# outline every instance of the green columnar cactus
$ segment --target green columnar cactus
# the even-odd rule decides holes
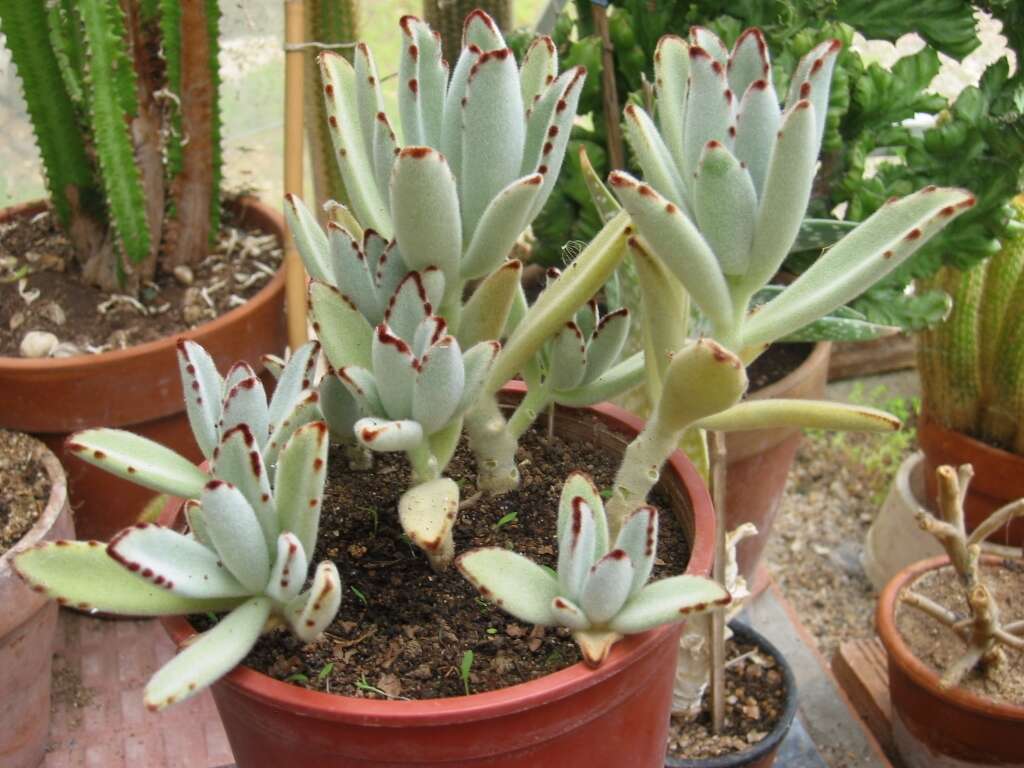
[[[330,136],[326,109],[321,91],[317,49],[311,48],[305,55],[304,113],[309,145],[315,196],[319,200],[335,200],[344,204],[348,200],[338,166],[334,159],[333,143]],[[306,40],[327,44],[352,44],[359,39],[362,7],[359,0],[305,0]],[[338,51],[349,61],[353,61],[354,49],[345,48]]]
[[[1024,412],[1024,399],[1020,395],[1024,374],[1024,320],[1024,234],[1006,237],[1000,251],[987,260],[965,271],[945,267],[921,285],[946,290],[954,299],[952,312],[942,324],[918,335],[918,355],[925,413],[948,428],[967,433],[1015,452],[1024,452],[1024,432],[1019,428]],[[1019,220],[1024,206],[1018,199],[1015,210]]]
[[[157,710],[194,694],[224,675],[247,655],[261,633],[283,623],[301,640],[312,642],[334,618],[341,601],[341,581],[335,565],[327,560],[317,567],[310,589],[302,590],[315,549],[325,480],[329,427],[320,417],[313,375],[320,347],[312,342],[297,350],[280,370],[274,395],[268,403],[260,380],[246,363],[236,363],[222,379],[209,355],[195,342],[181,341],[178,350],[186,407],[194,435],[209,465],[207,472],[158,443],[122,430],[89,428],[68,438],[68,448],[84,460],[148,488],[184,499],[188,534],[143,522],[118,534],[105,546],[93,541],[46,542],[17,556],[14,567],[31,586],[62,603],[85,609],[138,616],[179,615],[213,612],[230,613],[155,674],[145,690],[146,706]]]
[[[43,160],[48,188],[57,215],[74,247],[86,280],[108,290],[135,290],[159,268],[168,269],[204,257],[208,239],[219,227],[220,150],[217,105],[217,33],[219,14],[215,0],[189,3],[95,0],[28,3],[6,0],[0,3],[0,21],[19,74]],[[164,198],[170,201],[172,226],[164,227]]]
[[[470,13],[478,9],[489,15],[503,32],[511,31],[514,21],[513,0],[423,0],[423,13],[425,21],[441,35],[443,55],[450,62],[456,60],[463,45],[463,22]]]

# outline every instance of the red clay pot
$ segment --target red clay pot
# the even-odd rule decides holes
[[[927,498],[933,508],[937,508],[937,493],[936,468],[947,464],[956,467],[966,463],[972,464],[975,474],[969,486],[964,506],[967,529],[971,531],[997,509],[1024,496],[1024,456],[1005,451],[956,431],[947,429],[922,412],[918,427],[918,440],[925,457],[924,473]],[[1024,545],[1024,518],[1011,521],[986,540],[994,543],[1019,547]]]
[[[888,655],[889,680],[894,740],[907,768],[967,768],[971,766],[1024,766],[1024,707],[995,702],[959,689],[944,690],[939,686],[940,676],[912,654],[896,628],[895,611],[899,594],[925,573],[948,565],[948,557],[941,556],[914,564],[900,571],[889,583],[880,596],[876,616],[877,630]],[[985,564],[999,564],[1005,560],[992,556],[982,556]]]
[[[0,426],[32,434],[52,448],[66,468],[78,535],[82,538],[104,540],[133,522],[154,493],[84,462],[65,450],[64,439],[71,431],[100,426],[127,429],[163,444],[198,462],[202,457],[194,441],[184,409],[175,345],[178,338],[192,339],[204,346],[221,368],[243,359],[261,371],[261,355],[282,350],[286,343],[284,320],[284,273],[282,269],[252,300],[214,320],[176,336],[102,354],[43,360],[0,357],[0,390],[4,397]],[[255,199],[244,198],[238,202],[244,223],[284,238],[283,216]],[[45,208],[45,201],[0,210],[0,222],[36,213]]]
[[[737,561],[740,572],[751,584],[772,529],[792,463],[802,436],[801,430],[793,427],[728,433],[726,437],[727,466],[726,523],[729,531],[746,522],[753,522],[759,533],[740,542],[737,548]],[[751,394],[748,399],[792,398],[824,399],[831,347],[829,342],[818,342],[809,357],[796,369],[782,379]]]
[[[618,642],[603,666],[594,671],[581,663],[539,679],[497,691],[453,698],[418,701],[377,701],[308,691],[240,666],[213,686],[213,694],[239,767],[248,768],[278,765],[308,765],[320,768],[407,768],[428,766],[454,768],[659,768],[663,765],[680,626],[674,624]],[[707,490],[691,463],[678,450],[667,464],[661,483],[690,541],[692,553],[686,573],[708,574],[713,558],[714,516]],[[559,434],[621,453],[643,423],[615,406],[605,404],[586,409],[558,409],[555,422]],[[186,619],[177,616],[162,621],[179,647],[196,633]],[[180,511],[170,507],[160,522],[171,525]],[[522,395],[521,385],[509,389]]]
[[[781,652],[764,636],[746,624],[734,620],[730,625],[734,636],[739,642],[755,644],[765,654],[775,659],[778,667],[783,676],[786,693],[785,708],[779,720],[769,734],[761,741],[747,750],[711,758],[697,759],[680,759],[668,756],[665,761],[665,768],[771,768],[783,741],[788,733],[797,711],[798,697],[796,682],[792,669]]]
[[[47,505],[35,524],[18,543],[0,557],[0,766],[7,768],[35,768],[41,764],[47,743],[50,712],[51,661],[58,616],[58,605],[30,588],[14,573],[11,563],[17,553],[42,541],[75,538],[64,471],[54,454],[39,443],[38,451],[52,486]]]

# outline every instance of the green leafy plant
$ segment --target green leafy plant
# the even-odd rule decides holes
[[[166,271],[204,259],[209,241],[219,231],[221,163],[218,102],[218,6],[214,0],[181,4],[164,0],[94,0],[35,3],[6,0],[0,4],[0,22],[19,74],[42,159],[51,203],[88,281],[108,290],[136,290],[159,269]]]

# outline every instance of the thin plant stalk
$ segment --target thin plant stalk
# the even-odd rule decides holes
[[[711,463],[712,496],[715,515],[715,552],[712,578],[719,584],[725,585],[725,566],[727,557],[726,536],[726,506],[727,452],[724,432],[710,431],[708,435]],[[725,610],[716,610],[711,613],[710,647],[711,651],[710,691],[712,719],[712,729],[715,734],[721,733],[724,723],[725,687]]]
[[[303,84],[304,74],[304,52],[301,46],[304,41],[304,0],[285,0],[286,76],[284,188],[286,194],[303,195],[303,141],[304,121]],[[286,307],[289,347],[294,350],[307,341],[306,312],[307,308],[306,287],[306,274],[293,238],[288,238],[285,250],[286,280]]]

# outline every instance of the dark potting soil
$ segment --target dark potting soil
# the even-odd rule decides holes
[[[730,639],[726,645],[727,662],[725,680],[726,697],[724,727],[720,734],[711,733],[710,696],[705,692],[702,711],[695,719],[687,720],[674,716],[669,723],[668,755],[677,759],[701,759],[744,751],[761,741],[769,735],[785,711],[786,691],[784,677],[773,657],[752,644],[740,643]]]
[[[219,317],[254,296],[276,274],[283,255],[274,235],[240,228],[237,214],[225,207],[221,233],[205,259],[181,274],[157,274],[155,283],[144,283],[137,297],[115,296],[82,282],[80,267],[51,210],[0,224],[0,356],[22,357],[21,344],[27,333],[34,331],[52,333],[60,343],[55,356],[96,353],[124,348],[176,334]]]
[[[22,433],[0,429],[0,556],[12,547],[28,532],[45,509],[49,498],[51,484],[42,462],[37,456],[38,441]]]
[[[342,450],[332,449],[315,563],[327,557],[337,563],[345,596],[338,617],[318,641],[306,645],[282,628],[264,636],[243,663],[273,677],[315,690],[360,697],[426,699],[484,692],[525,682],[575,664],[581,657],[567,629],[533,627],[516,620],[482,599],[453,567],[443,574],[434,574],[423,555],[406,541],[397,519],[397,500],[408,486],[409,474],[405,458],[397,454],[375,454],[375,472],[350,472]],[[480,546],[508,547],[552,568],[558,563],[555,524],[563,479],[576,468],[591,475],[600,489],[611,487],[619,458],[596,452],[591,445],[546,439],[537,428],[524,436],[518,457],[523,480],[519,490],[499,497],[483,497],[459,513],[454,533],[457,552]],[[682,528],[668,510],[665,499],[655,494],[651,501],[662,511],[654,579],[682,573],[690,555]],[[446,473],[462,486],[463,500],[472,495],[476,468],[465,443],[458,450]],[[472,659],[467,681],[459,673],[469,652]]]
[[[940,675],[961,657],[966,649],[964,641],[948,627],[929,615],[911,606],[900,604],[896,612],[896,626],[911,653]],[[1005,662],[998,666],[976,667],[962,679],[959,688],[992,700],[1024,706],[1024,652],[1004,646]],[[982,564],[981,573],[1000,608],[1000,619],[1003,624],[1024,620],[1024,561],[1005,559],[1001,565]],[[913,591],[930,599],[964,619],[969,615],[964,590],[951,567],[927,572],[912,585]]]
[[[793,343],[777,343],[772,345],[747,368],[749,383],[748,391],[751,393],[775,383],[797,369],[809,357],[813,350],[814,344],[806,342],[795,342]]]

